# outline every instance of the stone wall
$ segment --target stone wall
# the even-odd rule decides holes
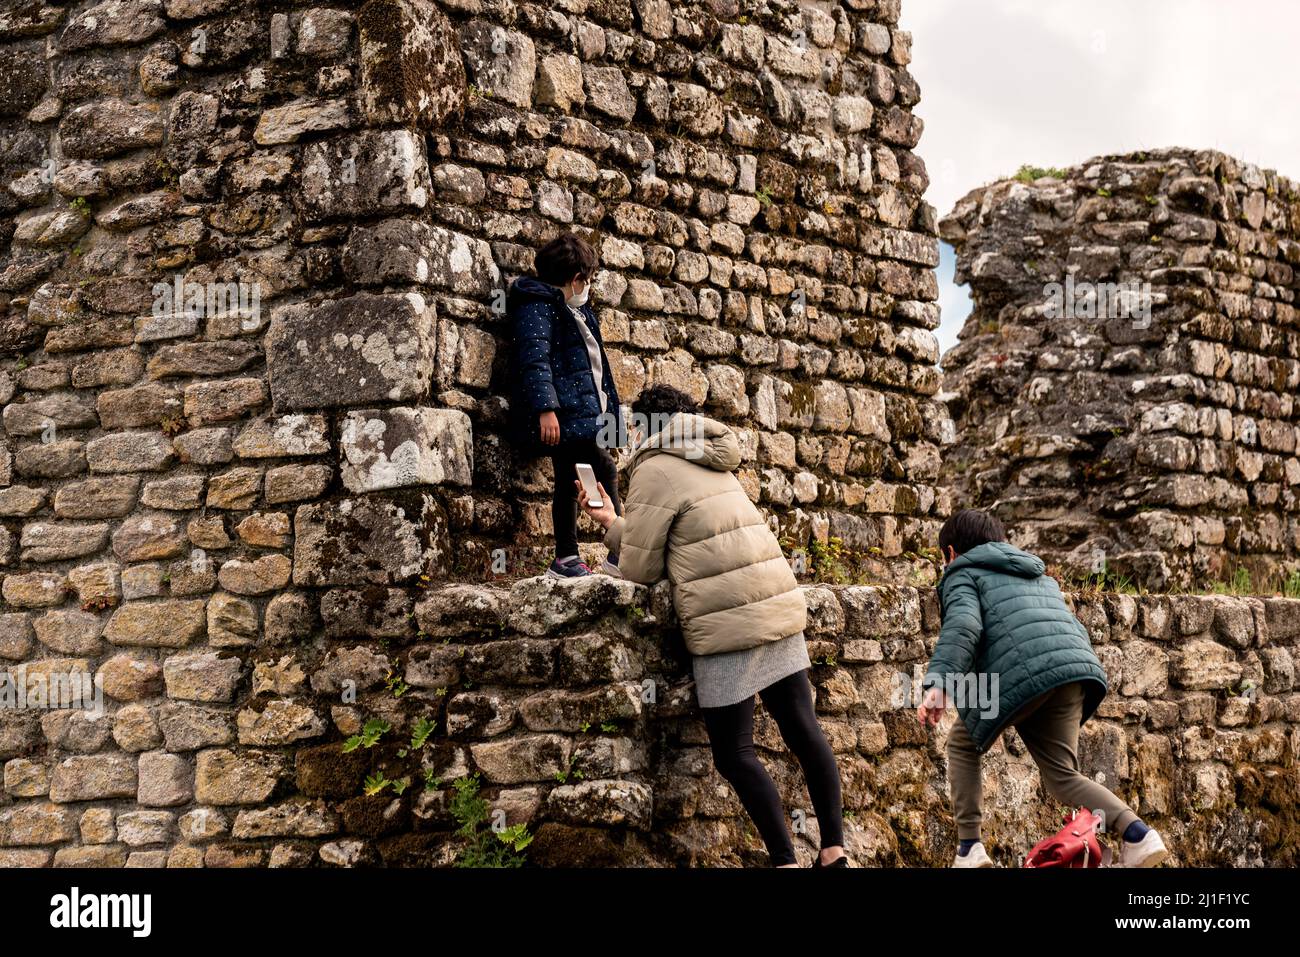
[[[176,862],[269,861],[261,835],[320,835],[387,826],[318,802],[353,795],[357,782],[332,770],[360,709],[340,701],[388,675],[385,645],[408,635],[405,616],[420,588],[446,578],[509,580],[534,573],[548,550],[547,466],[517,462],[502,440],[507,347],[502,292],[545,239],[571,228],[591,238],[603,261],[592,292],[624,399],[652,381],[679,385],[742,432],[744,487],[768,511],[791,549],[817,541],[883,581],[933,572],[919,557],[947,506],[935,483],[948,418],[936,395],[936,227],[916,146],[921,128],[897,0],[843,2],[394,0],[347,3],[156,0],[33,2],[0,10],[0,661],[15,675],[101,675],[111,714],[0,710],[5,861],[115,863],[179,843]],[[299,773],[313,804],[280,805]]]
[[[174,527],[164,558],[193,546],[234,560],[220,531],[185,537],[191,518],[233,527],[248,516],[297,526],[276,548],[316,534],[340,506],[297,503],[380,492],[364,507],[421,516],[422,559],[432,573],[480,580],[496,572],[533,573],[549,539],[548,464],[519,463],[502,440],[507,341],[503,290],[545,240],[569,228],[591,238],[603,262],[592,293],[624,400],[655,381],[677,385],[743,431],[742,481],[794,548],[835,535],[865,557],[878,577],[907,576],[908,556],[929,543],[944,502],[934,487],[947,413],[936,400],[936,228],[920,159],[909,34],[897,28],[898,0],[805,3],[573,0],[548,5],[487,0],[384,0],[327,6],[223,0],[128,0],[102,4],[22,5],[0,18],[0,51],[7,82],[0,301],[4,318],[0,398],[7,406],[0,469],[6,492],[0,561],[13,570],[105,556],[121,520]],[[296,566],[297,585],[356,576]],[[118,547],[118,562],[157,557]],[[268,591],[288,583],[277,560]]]
[[[0,808],[0,864],[219,866],[446,865],[463,851],[451,814],[452,781],[478,772],[483,794],[504,825],[526,824],[534,838],[525,855],[539,865],[764,865],[763,849],[732,791],[713,769],[667,592],[599,576],[573,583],[535,577],[507,586],[448,585],[375,604],[335,591],[321,604],[327,627],[305,636],[274,629],[256,648],[132,648],[67,656],[57,667],[99,667],[110,713],[100,719],[69,711],[3,718],[4,806]],[[1082,768],[1119,792],[1166,835],[1179,865],[1295,865],[1300,701],[1294,666],[1300,640],[1300,602],[1214,596],[1143,597],[1093,594],[1070,597],[1107,670],[1113,690],[1081,735]],[[904,698],[930,653],[939,615],[934,590],[891,586],[807,587],[818,712],[842,771],[849,848],[861,866],[944,865],[954,847],[942,746],[950,721],[927,735]],[[1061,810],[1042,796],[1035,767],[1014,733],[986,757],[987,844],[1001,863],[1014,866],[1030,845],[1056,828]],[[805,864],[816,845],[817,827],[798,770],[761,709],[755,739],[801,832],[797,845]],[[344,740],[377,719],[390,727],[370,746],[344,751]],[[366,795],[362,785],[378,773],[410,786]],[[420,719],[436,722],[423,747],[408,747]],[[38,635],[53,634],[55,611],[35,617]]]
[[[1164,150],[1133,155],[1100,157],[1067,170],[1029,171],[971,192],[943,222],[942,234],[957,249],[957,280],[970,285],[974,306],[956,347],[944,357],[945,391],[959,434],[944,460],[944,480],[966,504],[992,507],[1016,527],[1016,540],[1077,575],[1106,571],[1159,589],[1249,578],[1253,589],[1271,590],[1300,567],[1300,405],[1300,314],[1296,307],[1300,253],[1300,192],[1285,178],[1214,151]]]

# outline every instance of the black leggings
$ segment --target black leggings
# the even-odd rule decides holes
[[[591,465],[598,481],[602,484],[611,499],[617,515],[623,514],[618,492],[616,464],[608,451],[598,445],[594,439],[566,441],[550,448],[549,453],[554,471],[554,486],[552,502],[552,515],[557,559],[578,554],[577,529],[579,510],[577,495],[573,483],[577,478],[575,464],[579,462]]]
[[[753,695],[735,705],[701,709],[718,771],[734,788],[765,843],[773,866],[797,863],[778,790],[757,757],[753,743],[754,699]],[[764,706],[777,724],[781,737],[800,763],[819,825],[821,849],[843,845],[841,783],[834,755],[817,721],[814,710],[812,690],[806,669],[776,682],[758,692]]]

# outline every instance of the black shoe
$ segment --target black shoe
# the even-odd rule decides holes
[[[822,865],[820,855],[818,853],[810,867],[815,868],[848,868],[848,860],[847,855],[843,855],[829,864]]]

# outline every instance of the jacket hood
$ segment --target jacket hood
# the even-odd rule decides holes
[[[977,567],[1030,579],[1039,577],[1045,573],[1045,564],[1040,558],[1006,542],[986,542],[958,556],[945,570],[945,576],[949,572],[968,567]]]
[[[631,451],[626,468],[630,470],[644,460],[657,454],[675,455],[698,465],[721,471],[734,471],[740,464],[739,441],[734,431],[720,422],[700,415],[679,412],[674,414],[663,428],[647,437]]]
[[[562,305],[566,302],[562,289],[544,282],[534,277],[525,275],[517,278],[511,285],[508,292],[508,305],[520,304],[528,300],[543,300]]]

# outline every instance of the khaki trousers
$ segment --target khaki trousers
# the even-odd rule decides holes
[[[1038,767],[1043,786],[1052,797],[1071,808],[1083,807],[1101,812],[1107,829],[1119,835],[1138,817],[1131,808],[1106,788],[1080,773],[1077,752],[1083,702],[1083,687],[1075,682],[1057,687],[1030,701],[1010,722],[1020,736]],[[946,751],[948,759],[950,792],[960,840],[980,838],[982,786],[981,757],[962,721],[958,718],[949,734]]]

